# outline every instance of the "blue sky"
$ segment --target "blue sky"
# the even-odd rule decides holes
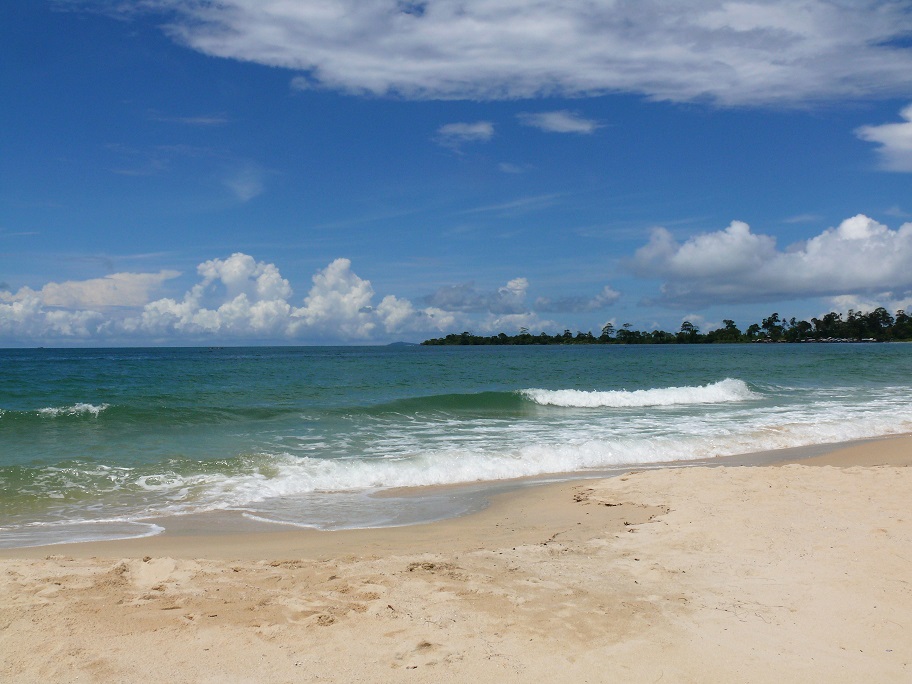
[[[0,343],[7,346],[251,343],[383,343],[471,330],[478,333],[598,330],[607,322],[676,331],[686,318],[706,330],[731,317],[743,327],[771,313],[808,318],[835,309],[912,308],[912,10],[908,2],[743,1],[693,0],[677,3],[489,0],[225,2],[35,0],[0,3]]]

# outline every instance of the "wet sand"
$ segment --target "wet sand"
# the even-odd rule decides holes
[[[255,525],[236,515],[184,521],[159,537],[0,551],[0,681],[301,682],[320,681],[791,682],[912,682],[912,436],[855,444],[798,462],[776,466],[676,468],[635,472],[608,479],[575,481],[525,488],[496,496],[485,510],[461,518],[400,528],[327,532]]]

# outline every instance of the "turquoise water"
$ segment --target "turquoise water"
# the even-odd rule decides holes
[[[150,533],[162,529],[150,519],[203,511],[236,510],[256,519],[327,528],[382,524],[434,517],[438,499],[380,500],[374,494],[387,488],[482,481],[700,458],[893,434],[912,430],[912,344],[777,345],[522,347],[402,347],[44,350],[0,350],[0,547]]]

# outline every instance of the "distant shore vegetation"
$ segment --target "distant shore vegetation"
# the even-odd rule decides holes
[[[544,345],[567,344],[696,344],[719,343],[833,343],[907,341],[912,340],[912,317],[902,309],[891,315],[883,306],[867,313],[849,310],[847,314],[832,312],[809,321],[783,318],[775,312],[758,323],[753,323],[742,331],[733,320],[723,319],[723,327],[703,333],[691,321],[684,321],[677,332],[658,330],[643,331],[634,329],[629,322],[616,327],[611,323],[605,324],[597,336],[591,331],[577,331],[575,335],[568,328],[559,334],[551,335],[545,332],[533,334],[526,328],[521,328],[518,334],[508,335],[502,332],[496,335],[484,336],[464,332],[426,340],[420,344],[432,346],[467,345]]]

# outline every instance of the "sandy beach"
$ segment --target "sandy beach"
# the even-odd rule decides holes
[[[672,468],[528,488],[497,496],[485,510],[459,519],[402,528],[331,532],[290,529],[250,530],[240,518],[225,518],[217,534],[189,523],[152,538],[9,550],[0,554],[0,680],[7,682],[337,682],[538,681],[571,682],[912,682],[912,436],[851,445],[804,461],[773,466]]]

